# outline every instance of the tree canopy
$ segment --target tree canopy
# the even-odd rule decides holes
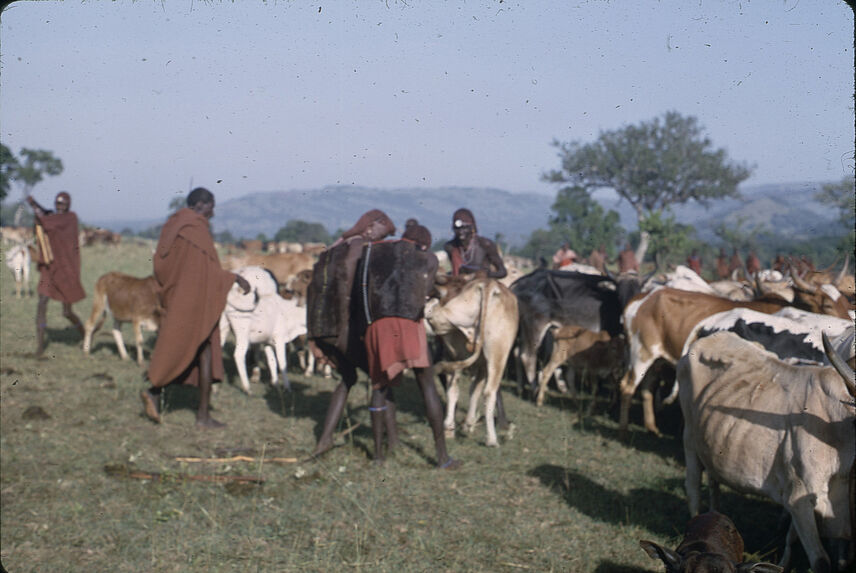
[[[19,166],[18,160],[7,146],[0,144],[0,201],[3,201],[8,195],[15,172]]]
[[[298,220],[289,220],[284,227],[281,227],[274,236],[275,241],[299,242],[303,243],[308,242],[319,242],[327,244],[331,243],[331,237],[329,233],[323,225],[319,223],[315,223]]]
[[[602,131],[597,140],[590,143],[553,141],[553,145],[559,149],[561,168],[548,172],[542,177],[546,181],[580,186],[590,192],[600,188],[611,188],[635,209],[641,230],[643,220],[652,213],[666,210],[672,205],[694,200],[704,204],[713,199],[739,196],[737,185],[749,177],[751,170],[750,166],[730,162],[724,149],[715,149],[694,116],[684,117],[674,110],[650,121],[611,131]]]

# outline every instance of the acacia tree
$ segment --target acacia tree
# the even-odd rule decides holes
[[[8,195],[15,172],[19,165],[18,160],[7,146],[0,144],[0,202],[2,202]]]
[[[715,149],[695,117],[684,117],[674,110],[650,121],[611,131],[602,131],[596,141],[589,143],[553,141],[553,145],[559,149],[561,168],[544,174],[543,179],[550,182],[578,185],[590,191],[600,188],[611,188],[632,206],[636,212],[642,239],[636,256],[641,260],[647,247],[648,237],[644,230],[644,220],[655,212],[667,211],[670,206],[694,200],[706,205],[712,199],[740,196],[736,186],[750,176],[751,167],[729,161],[725,149]]]
[[[13,181],[20,185],[24,200],[30,195],[34,186],[43,180],[46,175],[51,176],[59,175],[63,170],[62,161],[47,150],[22,148],[19,154],[20,158],[15,158],[9,149],[4,146],[0,160],[0,171],[2,171],[2,180],[0,186],[5,185],[8,191],[8,184]],[[24,212],[24,204],[22,201],[16,209],[14,219],[15,225],[20,225]]]
[[[619,215],[614,209],[607,212],[581,186],[570,186],[560,189],[551,208],[555,215],[549,220],[554,236],[560,236],[562,242],[567,242],[581,254],[589,252],[602,244],[610,248],[624,235],[624,230],[619,224]],[[558,249],[558,243],[553,247]]]

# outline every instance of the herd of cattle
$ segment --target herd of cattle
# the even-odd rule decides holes
[[[439,272],[424,311],[426,325],[437,341],[435,372],[446,379],[446,432],[454,436],[459,373],[468,369],[472,376],[465,426],[472,433],[478,419],[479,401],[483,398],[488,446],[499,446],[494,417],[507,424],[499,387],[508,366],[515,366],[519,393],[530,393],[540,407],[554,373],[561,389],[566,389],[560,370],[592,380],[612,380],[620,398],[619,430],[627,432],[632,398],[640,390],[645,429],[657,434],[651,372],[671,364],[677,378],[667,402],[679,400],[684,421],[683,441],[686,458],[686,487],[691,515],[699,515],[701,473],[708,472],[712,511],[717,508],[719,483],[741,492],[763,495],[783,506],[791,520],[782,565],[788,567],[791,544],[800,540],[814,571],[845,570],[854,563],[856,479],[856,385],[854,381],[854,289],[847,258],[841,270],[809,273],[762,271],[747,281],[707,282],[684,266],[660,275],[602,275],[580,264],[564,270],[521,269],[518,261],[508,260],[509,276],[501,280],[478,277],[468,281]],[[252,290],[246,295],[233,286],[219,324],[224,343],[230,330],[235,338],[234,358],[243,391],[251,392],[244,358],[251,345],[263,346],[273,384],[289,385],[286,369],[286,344],[300,345],[301,366],[308,375],[315,367],[306,340],[306,297],[318,251],[310,248],[264,254],[244,249],[223,256],[223,265],[247,278]],[[122,322],[133,323],[139,364],[143,362],[142,328],[156,329],[161,311],[153,277],[139,278],[112,272],[97,279],[91,315],[85,325],[84,353],[90,351],[93,336],[109,311],[113,319],[113,335],[122,359],[128,358],[120,330]],[[675,552],[645,541],[642,546],[653,557],[663,559],[669,571],[688,570],[684,543]],[[742,539],[730,570],[775,571],[775,566],[760,564],[734,569],[742,554]],[[721,533],[725,517],[712,512],[699,522]],[[17,252],[15,244],[5,250],[8,265]]]

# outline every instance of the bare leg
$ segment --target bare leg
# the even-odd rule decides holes
[[[383,452],[383,443],[386,409],[387,411],[386,402],[385,389],[373,389],[371,396],[370,414],[374,443],[374,453],[373,458],[376,463],[382,463],[385,459]]]
[[[80,334],[82,339],[85,335],[85,330],[82,323],[77,315],[73,312],[71,303],[63,303],[63,316],[67,319],[73,324]]]
[[[199,404],[196,419],[196,428],[215,429],[224,427],[227,425],[214,419],[210,416],[210,399],[212,383],[212,353],[210,341],[204,342],[198,355],[199,365]]]
[[[45,350],[46,344],[46,310],[49,299],[49,297],[40,294],[37,309],[36,323],[37,329],[37,343],[36,356],[42,356]]]
[[[385,427],[387,439],[387,448],[391,451],[397,448],[400,444],[397,428],[396,417],[396,404],[394,400],[394,396],[392,387],[387,387],[386,390],[385,402],[386,410],[384,410]]]
[[[446,469],[456,469],[460,466],[460,462],[449,457],[446,448],[443,424],[443,409],[434,383],[432,366],[427,368],[415,368],[414,372],[425,402],[426,412],[434,439],[438,463],[438,467]]]
[[[311,455],[314,457],[322,454],[333,448],[333,434],[338,424],[344,410],[348,394],[348,387],[344,381],[340,381],[332,394],[325,418],[322,433],[314,450]]]
[[[161,419],[159,409],[159,401],[162,388],[150,387],[150,388],[141,392],[141,399],[144,407],[144,411],[149,418],[156,423],[160,423]]]

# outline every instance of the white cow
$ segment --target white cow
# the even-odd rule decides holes
[[[13,273],[15,280],[16,298],[21,298],[24,291],[28,297],[31,293],[30,286],[30,271],[31,257],[27,243],[16,243],[5,252],[5,261],[7,266]]]
[[[228,295],[226,306],[220,320],[221,344],[223,344],[230,328],[235,337],[234,358],[243,390],[249,394],[250,389],[245,360],[247,350],[251,344],[263,344],[273,385],[277,385],[281,374],[284,387],[290,389],[286,368],[286,344],[306,332],[306,308],[298,306],[297,299],[285,300],[277,292],[277,284],[269,272],[260,267],[246,267],[234,271],[247,279],[251,286],[250,292],[244,295],[238,285],[233,285]]]
[[[833,563],[841,570],[846,569],[848,557],[844,550],[831,562],[820,539],[838,540],[838,548],[851,537],[849,480],[856,440],[852,394],[852,370],[847,373],[832,367],[791,365],[781,361],[773,354],[731,332],[719,332],[695,342],[677,365],[680,401],[685,423],[683,440],[686,462],[686,487],[690,514],[699,514],[701,473],[707,470],[711,484],[711,509],[718,509],[718,484],[724,484],[737,491],[765,496],[782,505],[793,519],[787,541],[801,540],[814,572],[830,571]],[[785,564],[790,557],[789,548],[783,557]]]

